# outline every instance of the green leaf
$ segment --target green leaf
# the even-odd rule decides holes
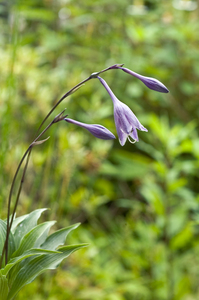
[[[189,243],[193,237],[193,227],[191,222],[189,222],[177,235],[172,238],[170,244],[172,249],[179,249],[183,247]]]
[[[23,260],[32,256],[45,254],[54,253],[60,253],[60,251],[54,251],[42,249],[32,249],[25,252],[21,255],[10,260],[8,264],[3,268],[5,269],[1,269],[2,275],[6,275],[7,277],[8,272],[17,264],[21,262]]]
[[[5,275],[2,275],[1,270],[0,273],[0,290],[1,300],[7,300],[8,290],[8,281]]]
[[[14,219],[12,224],[11,231],[13,233],[13,235],[15,231],[17,226],[18,226],[18,224],[22,222],[28,215],[28,214],[21,216]]]
[[[20,222],[16,228],[14,235],[16,247],[17,248],[19,247],[21,240],[24,236],[26,234],[33,228],[37,225],[37,222],[43,211],[48,210],[45,208],[43,209],[38,209],[34,211],[27,215],[25,219],[21,222]]]
[[[4,226],[5,222],[2,220],[0,220],[0,253],[2,252],[4,245],[6,233],[5,232],[5,224]]]
[[[19,291],[23,286],[33,281],[35,278],[46,270],[50,269],[54,269],[60,264],[63,259],[67,257],[73,252],[83,247],[87,246],[87,244],[81,244],[79,245],[73,245],[62,247],[58,250],[62,252],[60,253],[50,254],[46,254],[38,256],[33,259],[23,266],[21,270],[17,274],[16,278],[11,287],[8,295],[7,300],[10,300],[14,298],[14,297]]]
[[[36,226],[23,237],[20,244],[19,248],[13,253],[13,257],[19,256],[23,254],[23,252],[32,248],[37,248],[45,241],[49,231],[50,227],[55,224],[55,221],[49,221]]]
[[[1,254],[4,246],[4,245],[6,237],[7,226],[5,221],[1,220],[0,221],[0,252]],[[9,240],[8,245],[9,245],[8,250],[8,261],[14,251],[16,250],[14,238],[11,232],[10,232],[9,236]]]
[[[46,249],[53,250],[57,249],[57,247],[64,244],[67,236],[69,233],[71,231],[77,228],[80,224],[81,223],[76,223],[78,224],[75,224],[65,228],[59,230],[50,235],[46,240],[41,246],[42,249]]]

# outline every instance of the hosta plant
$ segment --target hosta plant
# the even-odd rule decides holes
[[[50,229],[55,223],[55,221],[50,221],[39,224],[37,224],[40,215],[47,209],[38,209],[30,213],[14,219],[9,236],[9,244],[8,261],[5,265],[5,259],[3,260],[2,267],[0,271],[0,290],[1,300],[12,300],[23,286],[33,281],[40,274],[49,269],[54,269],[61,263],[63,259],[69,256],[73,252],[87,245],[86,244],[74,245],[70,245],[68,246],[64,245],[67,236],[69,232],[77,228],[80,224],[78,223],[73,225],[56,231],[49,235],[48,234]],[[0,220],[0,251],[2,251],[6,235],[6,221]]]
[[[13,179],[8,197],[7,220],[0,220],[0,300],[13,300],[22,287],[34,280],[40,274],[47,270],[56,268],[61,262],[65,258],[75,251],[87,245],[85,244],[64,246],[65,240],[68,233],[80,225],[77,224],[67,227],[48,235],[50,228],[54,225],[55,221],[51,221],[37,224],[40,214],[47,209],[39,209],[22,216],[16,218],[16,213],[29,161],[30,155],[34,147],[47,141],[49,139],[42,136],[49,130],[52,125],[62,122],[62,124],[72,123],[87,130],[94,136],[101,139],[108,140],[115,139],[115,136],[108,129],[101,125],[97,124],[88,124],[68,118],[69,110],[65,115],[65,110],[61,112],[42,130],[40,130],[52,113],[63,100],[74,92],[85,83],[92,79],[98,79],[107,91],[113,103],[115,124],[121,146],[125,144],[127,139],[131,142],[138,142],[138,135],[137,130],[148,131],[139,121],[135,115],[127,105],[118,100],[104,79],[99,76],[103,73],[110,70],[121,70],[131,75],[140,80],[150,89],[160,92],[167,93],[168,89],[158,80],[140,75],[128,69],[124,68],[122,64],[116,64],[99,72],[94,73],[67,92],[52,108],[42,122],[39,128],[36,132],[35,138],[30,144],[21,159],[18,166]],[[14,202],[12,201],[14,197],[13,194],[14,186],[17,191]],[[22,168],[22,176],[16,181],[19,175]],[[11,213],[11,204],[13,202],[13,211]],[[20,185],[16,188],[16,182]]]

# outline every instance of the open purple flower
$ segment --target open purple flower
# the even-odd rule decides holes
[[[91,134],[100,139],[107,140],[115,139],[115,137],[108,129],[101,125],[95,124],[87,124],[68,118],[63,119],[67,122],[77,125],[88,130]]]
[[[139,141],[138,137],[137,130],[138,129],[142,131],[148,131],[139,121],[135,115],[127,105],[123,103],[119,100],[117,98],[107,84],[105,80],[98,76],[97,78],[98,78],[109,94],[113,102],[114,108],[114,115],[115,123],[120,143],[123,146],[128,138],[129,141],[133,143]],[[130,136],[133,140],[132,142],[130,138]]]
[[[129,69],[122,67],[118,65],[114,65],[113,67],[112,65],[112,69],[120,69],[129,74],[137,78],[143,82],[149,89],[157,91],[163,93],[168,93],[169,91],[165,85],[163,84],[158,80],[154,78],[143,76],[137,73],[132,71]]]

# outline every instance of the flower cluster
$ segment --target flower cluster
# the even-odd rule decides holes
[[[91,78],[98,78],[110,96],[112,100],[114,108],[114,117],[116,128],[120,143],[123,146],[126,142],[127,138],[131,143],[139,142],[138,136],[137,129],[141,131],[148,131],[139,121],[135,115],[128,106],[119,100],[114,94],[104,79],[99,76],[99,74],[111,69],[120,69],[142,81],[149,89],[157,91],[163,93],[168,93],[169,91],[164,84],[163,84],[158,80],[150,77],[146,77],[132,71],[128,69],[123,67],[123,65],[116,64],[108,68],[103,71],[94,73],[91,76]],[[100,125],[96,124],[87,124],[79,122],[68,118],[63,119],[67,122],[72,123],[86,129],[93,135],[98,138],[106,140],[115,139],[115,136],[106,128]]]

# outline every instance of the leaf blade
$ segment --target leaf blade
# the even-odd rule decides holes
[[[8,285],[8,281],[6,277],[6,276],[1,273],[1,269],[0,271],[0,290],[1,300],[7,300],[8,290],[9,290]]]
[[[4,245],[6,237],[7,227],[6,222],[4,222],[4,221],[0,219],[0,252],[1,254],[4,246]],[[9,235],[8,246],[8,260],[9,260],[13,252],[15,252],[16,249],[15,242],[12,232],[11,231]],[[4,265],[4,262],[3,263]]]
[[[80,244],[78,245],[73,245],[62,247],[63,252],[54,254],[45,254],[35,258],[27,263],[18,273],[16,278],[11,287],[8,295],[7,300],[12,300],[13,298],[19,291],[23,286],[33,281],[35,278],[46,270],[50,269],[54,269],[60,264],[63,259],[67,257],[73,252],[83,247],[87,246],[87,244]]]
[[[48,232],[51,226],[55,224],[55,221],[50,221],[38,225],[36,226],[25,235],[22,239],[18,249],[13,253],[13,257],[19,256],[23,254],[22,253],[32,248],[38,248],[42,242],[46,239]]]
[[[70,232],[71,231],[77,228],[80,224],[81,223],[77,223],[72,225],[61,229],[55,232],[49,236],[46,240],[41,246],[42,250],[43,249],[55,250],[58,246],[63,245],[65,241],[67,236]]]
[[[21,262],[23,260],[32,256],[39,255],[54,253],[60,253],[60,251],[56,251],[41,249],[32,249],[25,252],[21,255],[17,257],[12,258],[6,266],[2,269],[1,268],[2,275],[6,275],[7,277],[8,272],[17,264]]]
[[[18,248],[22,238],[26,234],[33,228],[37,225],[37,222],[42,213],[43,212],[48,209],[46,208],[42,209],[38,209],[34,211],[27,215],[27,217],[21,222],[20,222],[16,228],[14,235],[16,246],[16,248]]]

